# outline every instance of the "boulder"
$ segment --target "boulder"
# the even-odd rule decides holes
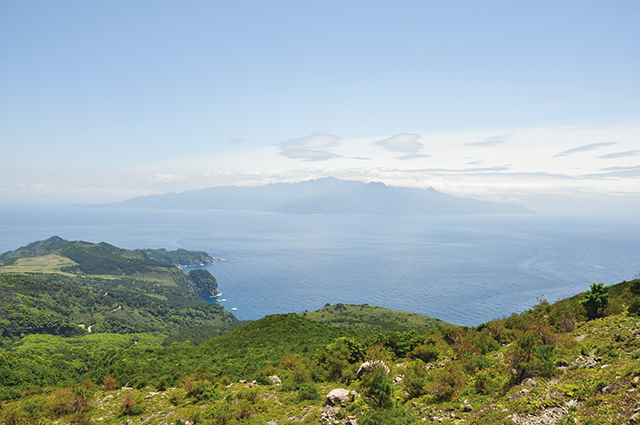
[[[326,400],[327,405],[334,406],[342,404],[349,401],[352,392],[346,389],[340,388],[331,390],[327,395]]]
[[[369,361],[362,363],[356,375],[361,378],[362,374],[374,371],[378,369],[382,369],[387,374],[391,371],[382,360],[376,360],[372,361]]]
[[[281,382],[280,378],[275,375],[271,376],[269,376],[269,378],[275,386],[276,385],[280,385],[281,383]]]

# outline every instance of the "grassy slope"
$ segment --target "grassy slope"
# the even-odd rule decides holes
[[[500,388],[507,378],[506,361],[513,348],[513,342],[483,356],[485,362],[472,371],[465,367],[463,357],[446,354],[438,361],[462,369],[464,379],[451,399],[438,400],[432,395],[408,398],[406,380],[393,385],[394,399],[409,418],[417,423],[470,424],[505,424],[522,423],[526,419],[539,424],[543,418],[557,418],[546,423],[569,424],[607,424],[628,423],[638,408],[638,390],[632,382],[640,373],[640,319],[622,314],[578,324],[573,332],[559,333],[554,361],[559,366],[551,376],[534,378],[536,386],[516,384]],[[235,376],[232,385],[207,384],[210,392],[199,396],[188,381],[176,382],[176,387],[160,390],[152,386],[108,391],[97,387],[92,396],[92,408],[86,416],[92,421],[108,424],[120,424],[127,420],[132,424],[174,424],[177,420],[206,422],[225,408],[238,418],[243,405],[256,425],[275,419],[278,424],[317,423],[328,410],[323,399],[301,401],[297,390],[266,384],[237,384],[237,378],[252,379],[251,375]],[[204,365],[215,368],[218,363],[229,366],[229,361],[238,360],[253,350],[265,353],[291,348],[334,336],[326,327],[301,320],[292,320],[291,315],[269,317],[203,344],[203,350],[192,353],[192,358],[201,357],[201,362],[187,365],[195,381],[204,382],[198,376],[208,374]],[[163,356],[155,349],[136,348],[123,351],[129,354],[113,359],[122,364],[143,354],[152,369]],[[353,402],[340,409],[339,417],[362,416],[371,408],[358,396]],[[337,386],[362,392],[360,380],[348,383],[320,382],[312,385],[323,396]],[[491,375],[498,390],[479,393],[477,383],[482,374]],[[427,376],[427,386],[434,384],[448,366],[435,366]],[[140,410],[130,415],[122,416],[127,400],[137,400]],[[406,366],[389,363],[392,377],[406,375]],[[275,362],[282,355],[273,355],[274,372],[284,379],[288,371]],[[45,406],[55,398],[55,391],[51,390],[41,403]],[[5,406],[3,413],[20,407],[19,401]],[[230,350],[225,361],[219,357],[225,350]],[[30,396],[31,404],[37,402],[37,396]],[[307,334],[307,343],[299,336]],[[183,354],[190,350],[182,347]],[[185,359],[177,359],[183,365]]]
[[[443,320],[423,315],[409,312],[397,311],[375,306],[342,304],[327,305],[317,311],[298,313],[305,317],[328,325],[335,326],[355,331],[370,333],[389,331],[423,330],[429,328],[435,328],[450,325]]]
[[[388,423],[502,424],[548,422],[562,425],[632,423],[640,409],[636,386],[640,380],[640,318],[627,313],[635,300],[628,281],[610,287],[611,301],[602,318],[587,322],[579,304],[582,294],[553,304],[543,302],[530,311],[486,323],[474,329],[449,326],[426,329],[414,315],[366,306],[329,306],[305,316],[272,315],[196,346],[183,344],[158,349],[153,336],[140,336],[141,345],[128,340],[89,340],[30,335],[0,357],[0,389],[5,400],[15,398],[30,384],[67,388],[31,388],[17,401],[1,405],[0,423],[38,423],[38,418],[82,416],[87,423],[173,424],[180,420],[195,423],[214,423],[225,415],[239,419],[239,423],[263,424],[274,419],[278,424],[317,423],[328,411],[322,400],[300,400],[299,394],[325,393],[339,385],[364,395],[363,381],[355,379],[356,364],[347,364],[337,343],[342,336],[363,349],[366,359],[383,359],[391,369],[389,380],[398,376],[404,378],[392,386],[395,419]],[[420,345],[392,353],[390,344],[406,344],[417,332],[365,336],[342,328],[367,332],[424,328]],[[373,410],[362,396],[340,409],[338,419],[356,416],[361,424]],[[36,312],[52,300],[33,301],[39,284],[24,284],[24,291],[10,299]],[[137,389],[106,390],[87,382],[82,390],[74,383],[85,376],[100,384],[110,374],[119,387],[127,383]],[[218,384],[218,380],[259,379],[257,386]],[[104,281],[114,292],[138,279],[130,277],[125,286],[121,278]],[[286,384],[275,388],[259,377],[276,373]],[[131,295],[148,291],[144,283],[128,287]],[[327,378],[321,371],[337,367],[339,378]],[[91,407],[85,413],[78,411],[80,394]],[[31,247],[32,257],[48,255],[42,247]],[[316,313],[331,326],[306,319]],[[533,377],[536,386],[525,386],[521,377]],[[16,283],[10,281],[1,291],[5,296]],[[419,361],[422,357],[432,364],[429,368]]]

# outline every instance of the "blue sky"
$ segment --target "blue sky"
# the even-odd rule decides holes
[[[640,203],[640,3],[636,1],[353,1],[135,1],[42,1],[0,2],[0,202],[97,202],[126,199],[135,196],[230,184],[255,185],[280,181],[291,182],[329,176],[405,186],[432,187],[455,195],[520,203],[535,209],[562,211],[604,204],[634,209]]]

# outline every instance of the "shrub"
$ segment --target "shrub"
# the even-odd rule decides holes
[[[360,384],[362,395],[367,402],[367,403],[376,408],[389,408],[392,404],[392,400],[393,388],[390,379],[383,368],[378,368],[365,374]]]
[[[372,409],[358,419],[358,425],[409,425],[417,422],[417,419],[409,415],[403,408],[398,406],[390,409]]]
[[[105,389],[110,391],[116,389],[116,379],[110,376],[106,376],[108,377],[105,377],[102,384]]]
[[[499,380],[494,377],[493,374],[487,371],[481,371],[475,375],[475,381],[474,385],[476,392],[481,394],[488,395],[498,392],[500,388],[500,384]]]
[[[410,359],[418,359],[426,363],[432,362],[437,360],[439,356],[439,351],[435,345],[420,344],[407,354]]]
[[[512,383],[517,384],[521,382],[525,378],[537,376],[552,376],[557,370],[552,357],[555,347],[548,345],[536,345],[539,340],[538,336],[529,332],[525,332],[514,344],[507,353],[506,358],[508,366],[514,371]]]
[[[133,394],[129,392],[125,396],[121,403],[120,408],[120,416],[134,416],[142,414],[145,410],[144,401],[142,394],[137,392]]]
[[[417,358],[416,360],[408,364],[404,375],[403,382],[407,391],[409,399],[421,396],[426,394],[426,387],[428,371],[424,362]]]
[[[321,399],[321,397],[317,390],[316,386],[312,384],[307,384],[302,386],[298,392],[298,401],[311,400],[317,400]]]
[[[586,291],[584,298],[580,302],[584,309],[585,309],[586,315],[590,320],[600,317],[602,317],[604,309],[607,307],[609,300],[609,294],[608,292],[609,288],[604,287],[604,283],[594,283],[590,286],[591,290]]]
[[[451,363],[447,363],[443,369],[437,371],[433,382],[428,390],[428,393],[434,396],[436,400],[441,401],[450,400],[455,397],[457,392],[465,384],[465,377],[461,370]]]

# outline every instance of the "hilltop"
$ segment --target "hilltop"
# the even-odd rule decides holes
[[[392,310],[377,306],[363,305],[355,305],[338,303],[334,305],[327,304],[319,310],[302,312],[298,314],[321,323],[359,332],[372,333],[388,331],[406,331],[413,330],[420,331],[431,328],[436,328],[451,325],[443,320],[415,313]]]

